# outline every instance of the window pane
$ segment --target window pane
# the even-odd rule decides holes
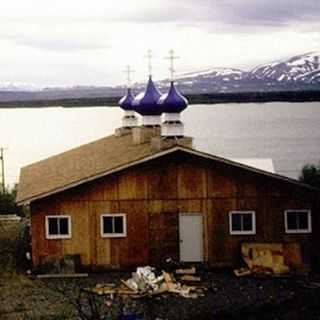
[[[112,225],[113,217],[103,217],[103,233],[107,234],[108,233],[113,233],[113,227]]]
[[[124,231],[123,221],[123,217],[121,216],[116,216],[118,217],[114,217],[114,232],[117,233],[123,233]]]
[[[69,229],[68,220],[69,222],[68,218],[59,218],[60,234],[61,235],[68,235],[69,233]]]
[[[308,228],[308,213],[306,212],[301,212],[299,213],[298,214],[298,225],[299,229],[302,229],[307,230]]]
[[[241,214],[232,214],[232,231],[241,231]]]
[[[58,235],[58,219],[56,218],[48,218],[48,227],[49,235]]]
[[[252,214],[243,214],[242,217],[242,228],[243,226],[242,230],[245,231],[252,231],[253,229],[253,227]]]
[[[287,220],[288,230],[294,230],[298,229],[297,218],[298,220],[297,216],[297,213],[291,212],[287,212]]]

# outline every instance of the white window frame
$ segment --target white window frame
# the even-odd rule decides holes
[[[285,231],[288,234],[298,234],[311,233],[312,231],[312,225],[311,210],[309,209],[289,209],[284,211],[284,215]],[[288,229],[288,222],[287,217],[290,212],[298,213],[302,213],[303,212],[308,214],[308,228],[306,229]]]
[[[249,210],[237,210],[233,211],[230,211],[229,214],[229,231],[231,235],[255,235],[256,233],[256,218],[255,211]],[[235,230],[237,231],[232,230],[232,216],[235,214],[250,214],[252,217],[252,230],[250,231],[242,230],[244,231]]]
[[[126,214],[124,213],[110,213],[106,214],[102,214],[100,217],[100,225],[101,237],[104,238],[113,238],[126,237],[127,235],[127,231]],[[104,233],[103,222],[103,218],[105,217],[123,217],[123,233]]]
[[[46,214],[45,219],[46,239],[71,239],[72,235],[72,231],[71,216],[69,215],[60,215],[56,214],[58,215],[47,215]],[[68,220],[68,229],[69,233],[65,235],[59,235],[61,234],[55,235],[50,235],[49,232],[49,218],[54,218],[58,219],[63,218],[67,218]]]

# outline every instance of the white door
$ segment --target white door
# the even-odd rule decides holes
[[[179,225],[180,247],[180,261],[189,262],[203,262],[203,222],[201,214],[193,213],[183,214],[185,213],[180,213],[179,218]]]

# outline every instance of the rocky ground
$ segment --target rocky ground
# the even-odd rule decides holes
[[[164,293],[156,296],[134,299],[123,296],[114,296],[112,300],[107,296],[100,296],[83,292],[82,288],[93,287],[97,284],[110,283],[120,284],[120,279],[129,279],[131,273],[110,272],[102,274],[92,274],[87,278],[63,279],[39,279],[25,276],[15,265],[20,262],[16,258],[17,240],[14,236],[21,229],[13,227],[10,232],[6,232],[10,237],[4,237],[4,231],[0,235],[0,319],[14,320],[19,319],[77,319],[81,320],[98,319],[201,319],[304,319],[320,319],[320,276],[314,275],[308,277],[264,278],[247,277],[239,278],[235,277],[232,271],[225,270],[217,272],[200,270],[201,286],[206,288],[204,295],[194,299],[188,299],[168,293]]]

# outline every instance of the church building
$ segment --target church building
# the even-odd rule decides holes
[[[302,256],[306,263],[316,261],[320,243],[319,235],[320,191],[293,179],[249,166],[211,154],[203,153],[194,148],[192,137],[185,137],[181,114],[188,106],[187,99],[179,92],[172,77],[167,94],[161,94],[154,83],[150,72],[145,90],[135,97],[129,85],[125,96],[118,102],[124,113],[122,126],[115,130],[114,134],[21,168],[17,200],[18,204],[30,204],[31,212],[32,258],[35,269],[51,259],[59,259],[67,255],[79,255],[83,267],[93,270],[104,268],[128,268],[145,265],[157,265],[169,257],[177,261],[202,263],[208,267],[233,266],[239,263],[241,242],[265,242],[288,243],[297,242],[301,244]],[[142,124],[138,125],[138,113],[142,119]]]

